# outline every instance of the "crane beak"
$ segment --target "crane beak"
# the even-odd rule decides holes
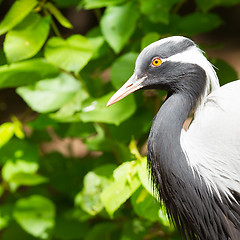
[[[131,93],[136,91],[142,88],[143,87],[142,83],[146,77],[143,77],[139,79],[137,78],[136,74],[133,74],[127,82],[111,97],[107,104],[107,106],[109,106],[117,102],[125,97]]]

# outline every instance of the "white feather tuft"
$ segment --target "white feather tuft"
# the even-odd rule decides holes
[[[212,64],[209,62],[203,54],[203,51],[201,50],[196,46],[191,46],[193,47],[190,47],[185,51],[174,55],[166,59],[163,60],[166,61],[170,61],[186,63],[196,64],[200,66],[206,73],[207,79],[206,87],[205,91],[203,95],[203,98],[207,98],[206,97],[210,92],[215,90],[220,87],[218,78]]]

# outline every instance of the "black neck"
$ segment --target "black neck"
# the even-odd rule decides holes
[[[195,177],[189,165],[181,147],[180,140],[181,133],[184,122],[188,116],[192,108],[191,99],[186,95],[179,93],[175,93],[167,98],[157,114],[154,120],[150,134],[148,144],[148,158],[149,166],[151,170],[151,174],[156,190],[166,206],[169,215],[174,219],[179,230],[185,234],[185,230],[191,239],[195,239],[194,234],[201,232],[201,226],[195,225],[196,223],[195,217],[199,217],[194,210],[198,209],[199,199],[196,192],[202,191],[202,186],[200,186],[201,180]]]
[[[164,141],[167,145],[173,143],[173,144],[179,142],[181,132],[183,125],[189,114],[192,109],[193,104],[189,96],[185,94],[181,93],[174,93],[166,99],[166,100],[161,107],[156,116],[153,122],[152,129],[151,131],[158,132],[156,133],[161,134],[161,138],[162,138],[168,141]]]
[[[189,169],[186,159],[181,147],[180,142],[180,138],[182,129],[184,122],[188,116],[192,108],[192,103],[188,96],[180,93],[176,93],[167,98],[154,119],[149,138],[148,151],[148,155],[152,154],[155,156],[148,156],[152,160],[150,165],[151,165],[154,181],[160,183],[163,181],[167,180],[169,173],[171,176],[176,175],[185,174]]]

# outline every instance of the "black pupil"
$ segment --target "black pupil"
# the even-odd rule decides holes
[[[155,64],[158,64],[158,60],[155,60]]]

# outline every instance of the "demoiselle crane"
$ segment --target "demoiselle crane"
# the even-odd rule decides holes
[[[240,240],[240,80],[232,82],[220,87],[218,78],[212,66],[204,56],[201,51],[192,40],[179,36],[175,36],[159,40],[146,47],[137,58],[133,75],[112,97],[108,102],[108,106],[118,101],[134,91],[141,89],[162,89],[168,92],[167,98],[154,118],[149,137],[147,156],[152,180],[156,189],[167,208],[168,214],[175,222],[179,230],[186,239],[211,240]],[[192,110],[195,110],[194,119],[189,128],[185,131],[182,126]]]

